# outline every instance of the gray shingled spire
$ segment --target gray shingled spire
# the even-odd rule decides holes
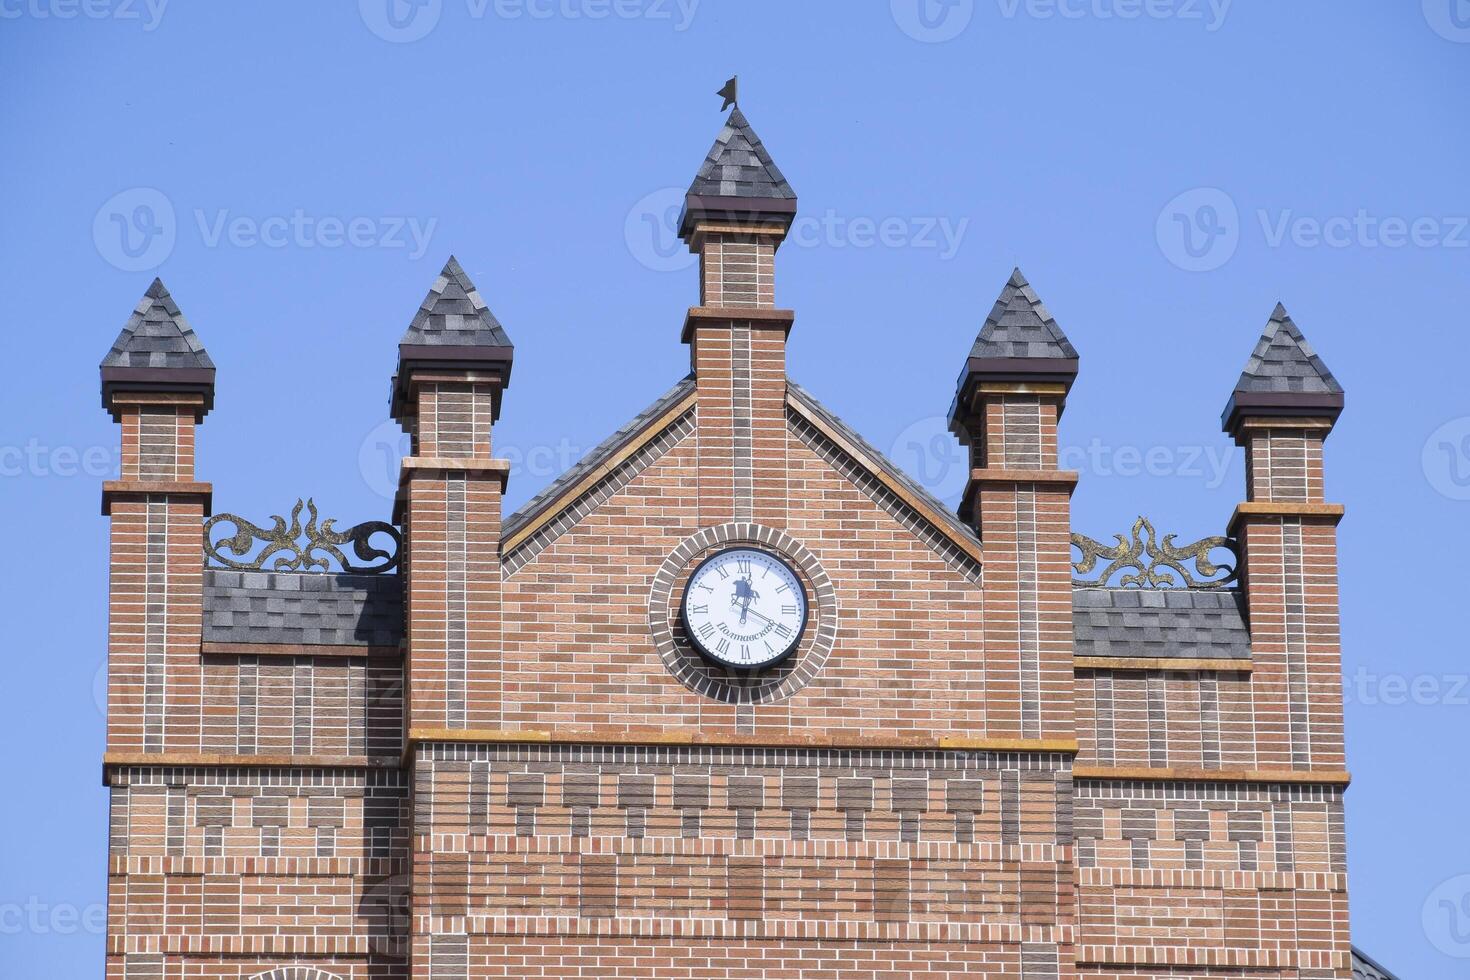
[[[212,408],[216,366],[160,279],[155,278],[100,365],[103,408],[118,417],[111,397],[117,391],[135,391],[189,393],[203,395],[204,403],[198,414],[199,419]]]
[[[795,200],[796,195],[737,106],[731,113],[688,190],[688,194],[703,197],[756,198]]]
[[[160,279],[155,278],[125,325],[111,349],[101,362],[101,368],[214,370],[213,362]]]
[[[787,230],[794,219],[797,203],[796,195],[737,105],[731,112],[688,190],[679,225],[681,237],[688,242],[700,221]]]
[[[437,346],[510,348],[512,344],[504,329],[488,308],[474,285],[455,258],[451,256],[423,302],[400,343],[416,347]]]
[[[498,418],[501,392],[509,383],[514,351],[512,342],[454,256],[450,256],[400,341],[398,369],[391,382],[390,410],[393,417],[401,421],[409,407],[411,377],[417,371],[457,371],[490,372],[499,379],[493,390],[493,415]]]
[[[975,341],[970,354],[970,358],[1043,358],[1076,359],[1078,354],[1019,269],[1015,268]]]
[[[1342,393],[1343,389],[1291,319],[1283,305],[1278,303],[1235,388],[1236,392],[1271,392]]]
[[[957,433],[966,426],[976,409],[972,398],[976,385],[982,381],[1051,384],[1059,384],[1069,391],[1078,371],[1079,355],[1020,270],[1015,268],[977,336],[958,379],[956,394],[950,409],[950,426]]]
[[[1344,390],[1289,316],[1284,306],[1278,303],[1253,351],[1222,415],[1224,431],[1236,433],[1241,420],[1247,416],[1307,416],[1334,419],[1340,414],[1345,402]]]

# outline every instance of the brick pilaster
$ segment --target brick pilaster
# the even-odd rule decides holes
[[[1342,387],[1279,303],[1250,357],[1222,417],[1224,427],[1246,451],[1246,498],[1231,520],[1231,531],[1240,541],[1254,671],[1251,686],[1255,716],[1257,761],[1262,768],[1341,770],[1345,765],[1342,711],[1336,525],[1344,510],[1326,501],[1323,474],[1323,445],[1345,403]]]
[[[136,753],[197,752],[201,750],[203,688],[200,660],[203,573],[202,524],[210,505],[210,487],[195,480],[195,430],[213,403],[214,365],[160,280],[154,280],[101,365],[103,406],[120,426],[121,456],[119,479],[105,483],[102,510],[111,519],[109,597],[107,751]]]
[[[1058,470],[1057,431],[1065,400],[1078,371],[1078,354],[1018,268],[1008,280],[979,333],[960,376],[950,417],[951,429],[970,449],[972,471],[960,508],[960,516],[974,526],[984,548],[985,653],[991,734],[1028,738],[1075,738],[1072,599],[1070,563],[1070,498],[1077,474]]]
[[[1070,499],[1076,475],[1058,470],[1057,424],[1066,390],[1059,385],[988,382],[975,386],[962,432],[971,447],[972,471],[961,512],[974,525],[985,549],[985,642],[990,729],[994,735],[1024,739],[1075,737],[1072,612],[1070,574]]]
[[[774,256],[786,229],[780,224],[753,230],[698,222],[687,237],[691,248],[700,255],[700,306],[690,309],[683,337],[689,343],[698,396],[697,431],[700,522],[705,526],[752,521],[774,527],[784,526],[788,493],[785,344],[794,317],[790,311],[774,309]]]
[[[1245,417],[1237,425],[1237,438],[1247,455],[1246,499],[1232,520],[1232,533],[1239,539],[1242,552],[1242,581],[1247,600],[1253,667],[1252,685],[1258,765],[1269,769],[1334,770],[1345,767],[1341,681],[1341,659],[1336,526],[1343,509],[1325,500],[1322,473],[1323,443],[1332,423],[1326,419]]]

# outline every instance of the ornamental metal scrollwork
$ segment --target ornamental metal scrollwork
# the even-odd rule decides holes
[[[272,515],[273,526],[267,529],[234,514],[218,514],[204,524],[204,548],[207,559],[213,559],[226,568],[242,570],[261,570],[273,556],[272,571],[327,572],[330,568],[330,560],[335,559],[342,571],[357,573],[387,573],[398,566],[402,541],[399,531],[391,524],[379,521],[364,522],[343,531],[333,529],[335,518],[318,523],[318,513],[312,499],[298,500],[291,512],[290,524],[280,515]],[[211,531],[221,521],[233,525],[237,533],[214,540]],[[370,538],[379,532],[392,538],[392,551],[372,546]],[[359,565],[351,562],[339,547],[350,543],[356,559],[366,564]],[[258,540],[266,543],[253,558],[245,558]],[[310,517],[304,527],[299,518],[304,505]]]
[[[1118,572],[1132,569],[1136,571],[1120,576],[1119,584],[1125,587],[1206,589],[1223,587],[1234,581],[1238,576],[1239,552],[1236,540],[1221,536],[1205,538],[1188,545],[1174,545],[1175,534],[1165,535],[1160,542],[1151,523],[1141,515],[1133,526],[1130,539],[1115,533],[1115,544],[1110,546],[1078,533],[1071,534],[1071,546],[1081,551],[1081,558],[1071,565],[1078,576],[1090,574],[1101,559],[1110,562],[1093,580],[1072,579],[1075,586],[1105,586]],[[1212,551],[1224,548],[1234,556],[1234,564],[1218,564],[1209,559]],[[1186,561],[1195,564],[1195,575],[1185,567]]]

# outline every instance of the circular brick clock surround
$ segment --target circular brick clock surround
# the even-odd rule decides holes
[[[683,540],[663,562],[654,577],[648,605],[650,631],[661,659],[672,675],[693,692],[726,703],[766,703],[783,700],[810,683],[829,657],[836,639],[837,599],[833,583],[813,552],[783,531],[753,523],[738,522],[709,527]],[[733,673],[710,663],[697,652],[682,631],[678,608],[686,581],[699,562],[713,552],[737,545],[748,546],[776,553],[787,560],[799,576],[808,594],[809,624],[796,652],[786,661],[766,671],[750,674]]]

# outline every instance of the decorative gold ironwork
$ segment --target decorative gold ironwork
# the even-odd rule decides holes
[[[1179,546],[1174,544],[1175,534],[1165,535],[1160,542],[1151,523],[1141,515],[1133,526],[1130,539],[1115,533],[1115,544],[1110,546],[1078,533],[1071,534],[1071,545],[1080,551],[1082,557],[1072,565],[1075,575],[1084,576],[1092,572],[1101,558],[1110,562],[1094,580],[1074,578],[1072,584],[1080,586],[1105,586],[1119,571],[1137,570],[1120,576],[1119,584],[1125,587],[1206,589],[1226,586],[1236,579],[1239,560],[1238,546],[1234,539],[1221,536],[1205,538],[1191,544]],[[1209,558],[1215,549],[1227,549],[1234,557],[1234,564],[1217,564]],[[1186,561],[1195,564],[1195,575],[1185,567]]]
[[[244,570],[260,570],[273,557],[272,569],[279,571],[328,571],[333,558],[346,573],[386,573],[397,567],[402,540],[399,531],[391,524],[379,521],[364,522],[343,531],[333,529],[334,518],[318,523],[318,513],[312,499],[298,500],[292,510],[289,526],[285,518],[272,514],[273,526],[267,529],[234,514],[218,514],[204,524],[204,548],[207,559],[212,558],[226,568]],[[233,525],[237,533],[214,540],[211,531],[221,521]],[[374,546],[369,539],[380,533],[388,535],[393,541],[391,552]],[[367,564],[353,564],[339,547],[350,543],[356,559]],[[257,540],[266,544],[253,558],[245,558]],[[300,517],[304,505],[310,517],[303,528]]]

